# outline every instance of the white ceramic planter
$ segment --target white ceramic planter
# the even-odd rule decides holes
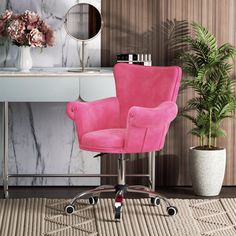
[[[32,60],[30,51],[30,47],[29,47],[22,46],[18,48],[18,52],[16,62],[16,66],[19,71],[25,72],[29,72],[29,71],[32,67]]]
[[[217,196],[220,192],[224,178],[226,161],[226,149],[218,150],[197,150],[190,148],[189,162],[190,166],[190,172],[192,180],[192,183],[194,191],[197,195],[206,196]]]

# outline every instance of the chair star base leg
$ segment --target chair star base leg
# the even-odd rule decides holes
[[[101,186],[100,186],[96,188],[80,193],[75,196],[70,202],[70,204],[74,205],[75,202],[79,199],[85,196],[98,196],[102,193],[107,192],[115,192],[115,187],[112,185],[103,185]]]
[[[115,221],[120,223],[125,194],[130,192],[131,193],[136,193],[147,194],[150,198],[150,203],[154,206],[159,206],[162,200],[165,204],[166,204],[167,208],[166,207],[168,215],[172,216],[177,215],[178,211],[176,207],[171,205],[171,203],[164,197],[155,192],[151,189],[145,186],[137,185],[129,186],[125,184],[126,185],[122,185],[120,184],[115,186],[109,185],[104,185],[88,191],[79,194],[74,198],[71,200],[69,204],[65,207],[65,213],[70,214],[74,213],[75,209],[75,205],[74,204],[76,201],[84,196],[90,196],[89,199],[89,203],[93,205],[97,204],[101,193],[106,192],[114,192],[115,194],[115,205],[114,203]]]

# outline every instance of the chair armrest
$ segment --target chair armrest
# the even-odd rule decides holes
[[[158,151],[162,149],[164,145],[165,138],[171,121],[176,117],[177,113],[177,105],[173,102],[162,102],[159,106],[155,108],[151,108],[137,107],[138,106],[131,107],[128,113],[127,123],[127,127],[125,141],[125,151],[128,153],[149,152],[154,151]]]
[[[75,122],[79,138],[79,140],[86,133],[102,129],[113,128],[119,127],[120,121],[119,103],[117,97],[108,98],[99,100],[91,102],[81,102],[77,101],[68,103],[66,109],[68,116]]]
[[[156,128],[160,127],[161,128],[165,125],[171,124],[169,123],[173,120],[174,120],[177,115],[178,108],[177,107],[176,103],[169,101],[168,102],[164,102],[159,105],[158,107],[154,108],[147,108],[134,106],[130,108],[128,115],[128,127],[131,126],[143,128]]]

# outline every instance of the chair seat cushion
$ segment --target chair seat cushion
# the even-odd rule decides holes
[[[114,129],[107,129],[90,132],[83,135],[80,145],[80,148],[83,149],[91,151],[106,152],[106,151],[113,152],[120,152],[124,147],[124,141],[125,133],[126,129],[118,128]]]

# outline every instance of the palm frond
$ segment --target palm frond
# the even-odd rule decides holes
[[[216,39],[213,34],[209,32],[206,28],[194,22],[193,21],[192,26],[193,26],[196,37],[198,39],[204,42],[209,46],[212,51],[218,50],[217,49],[217,43]]]
[[[233,116],[236,108],[236,98],[234,93],[235,81],[229,79],[233,68],[231,58],[236,57],[236,51],[232,45],[225,43],[218,47],[216,39],[213,34],[209,32],[206,28],[194,22],[192,25],[194,32],[194,36],[189,35],[184,37],[182,39],[186,44],[185,51],[178,55],[183,66],[183,70],[187,75],[193,77],[187,79],[182,83],[184,87],[192,87],[197,94],[198,95],[188,101],[181,115],[186,118],[192,121],[194,127],[190,132],[202,139],[207,136],[209,148],[212,145],[211,138],[215,138],[226,135],[224,130],[220,126],[223,119]],[[189,111],[195,111],[193,116]]]

